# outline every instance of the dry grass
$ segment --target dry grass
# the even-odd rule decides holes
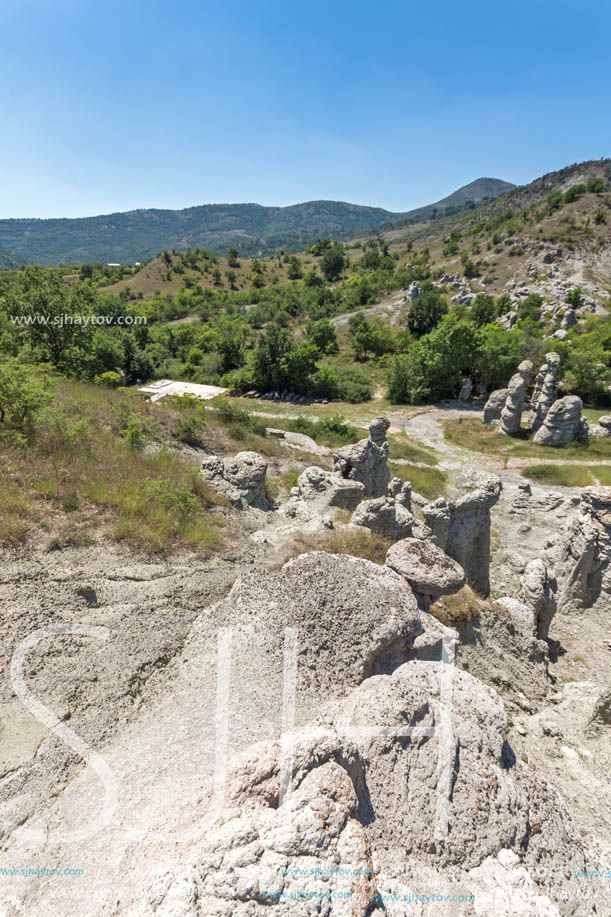
[[[442,596],[438,601],[431,605],[430,611],[443,625],[450,627],[460,623],[468,623],[480,613],[484,601],[473,592],[469,586],[464,586],[460,591],[452,595]]]
[[[41,515],[51,517],[76,512],[95,513],[102,509],[115,537],[147,551],[162,552],[175,545],[207,550],[219,541],[221,520],[214,510],[222,501],[204,482],[195,466],[167,447],[148,453],[141,448],[148,437],[160,433],[152,424],[150,409],[135,413],[131,403],[119,394],[93,387],[65,383],[59,392],[52,411],[44,420],[26,450],[0,440],[0,458],[5,468],[17,469],[2,489],[0,542],[10,544],[25,539],[37,502]],[[136,418],[134,429],[141,432],[141,442],[131,443],[122,433],[130,419]]]
[[[19,489],[19,485],[13,476],[4,470],[0,476],[0,544],[7,545],[14,545],[22,542],[26,539],[32,520],[35,515],[35,507],[28,495]]]
[[[324,551],[331,554],[346,554],[365,559],[381,565],[385,562],[386,554],[392,542],[380,535],[371,532],[367,529],[357,530],[345,528],[338,529],[330,532],[299,538],[290,545],[285,561],[308,551]]]

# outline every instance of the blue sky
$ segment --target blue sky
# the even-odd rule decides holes
[[[264,0],[218,2],[117,0],[0,0],[0,216],[80,216],[146,207],[178,208],[204,203],[254,201],[278,206],[313,199],[336,199],[403,210],[431,202],[479,176],[493,176],[521,183],[575,161],[611,155],[611,73],[608,64],[611,6],[607,0],[516,0],[512,3],[391,0],[293,3]]]

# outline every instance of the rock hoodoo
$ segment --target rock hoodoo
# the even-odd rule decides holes
[[[487,482],[481,487],[454,502],[439,498],[423,507],[424,520],[438,546],[461,565],[465,572],[467,581],[480,595],[487,596],[490,591],[489,569],[490,565],[490,510],[498,501],[502,488],[502,483],[495,479]]]
[[[555,401],[549,409],[533,439],[535,444],[556,447],[561,447],[576,439],[582,441],[588,440],[588,424],[582,416],[582,400],[576,396],[566,396]]]
[[[524,360],[519,366],[517,371],[510,380],[505,401],[500,418],[500,431],[507,435],[514,435],[520,431],[522,414],[526,397],[526,389],[531,380],[534,367],[530,360]]]
[[[345,479],[362,483],[364,488],[363,497],[368,498],[386,496],[390,479],[390,473],[388,467],[389,447],[386,436],[386,432],[391,423],[385,418],[378,418],[369,425],[369,437],[358,442],[341,448],[334,454],[333,471]]]
[[[560,548],[555,570],[559,585],[558,609],[562,612],[578,612],[595,606],[608,612],[611,598],[611,487],[599,488],[587,488],[582,491],[578,516],[574,520]]]
[[[554,352],[545,354],[545,360],[535,378],[534,390],[531,398],[532,410],[529,420],[529,425],[532,432],[536,432],[542,424],[549,410],[557,398],[556,378],[560,363],[560,356]]]
[[[507,395],[508,389],[497,389],[491,393],[484,408],[483,415],[483,424],[489,424],[499,421],[504,407]]]

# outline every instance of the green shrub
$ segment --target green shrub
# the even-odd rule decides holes
[[[112,371],[108,371],[95,376],[93,380],[94,384],[110,388],[116,388],[119,384],[121,380],[119,373]]]

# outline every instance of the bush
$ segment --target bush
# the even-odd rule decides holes
[[[14,358],[0,364],[0,432],[12,431],[19,435],[24,435],[32,432],[37,422],[44,413],[51,400],[51,383],[48,375],[42,368],[23,364]]]
[[[94,384],[110,388],[116,388],[119,384],[121,380],[119,373],[112,371],[108,371],[95,376],[93,380]]]

